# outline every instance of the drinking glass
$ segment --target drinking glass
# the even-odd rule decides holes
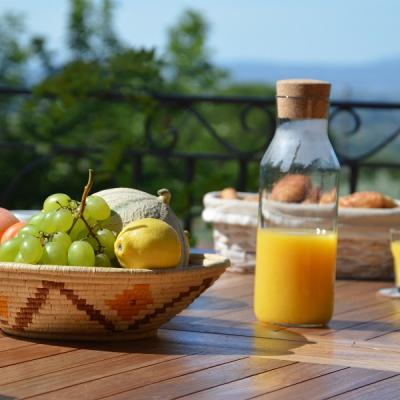
[[[395,287],[381,289],[379,292],[384,295],[390,297],[396,298],[400,298],[400,229],[390,229],[390,245],[391,251],[393,258],[394,271],[395,279]]]

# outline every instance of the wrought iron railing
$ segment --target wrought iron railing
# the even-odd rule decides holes
[[[183,179],[188,185],[194,180],[198,163],[205,159],[211,162],[236,163],[237,167],[236,182],[227,182],[227,186],[232,184],[241,191],[249,188],[248,178],[250,165],[257,163],[272,137],[275,126],[275,101],[274,97],[181,95],[148,94],[147,96],[157,105],[152,112],[147,115],[143,127],[144,147],[126,149],[125,158],[132,166],[132,185],[139,186],[146,174],[144,160],[149,157],[180,161],[184,170]],[[342,166],[348,169],[348,187],[351,192],[356,191],[360,169],[364,168],[382,167],[400,170],[400,149],[398,154],[391,145],[400,135],[400,103],[356,101],[331,101],[330,134]],[[219,132],[219,127],[209,120],[206,112],[201,108],[205,105],[211,105],[216,109],[222,106],[233,106],[237,111],[231,113],[231,119],[238,119],[239,136],[254,134],[251,124],[251,115],[255,112],[263,116],[264,126],[259,128],[255,147],[243,149],[239,144],[232,143],[228,134]],[[57,156],[67,155],[78,159],[90,153],[97,152],[97,148],[90,148],[63,146],[54,144],[45,155],[39,154],[8,180],[7,184],[1,188],[0,203],[4,206],[13,207],[13,191],[17,188],[24,177],[32,173],[42,164],[49,163]],[[185,148],[180,145],[181,131],[188,119],[197,126],[196,135],[205,135],[216,144],[215,151]],[[180,123],[174,126],[173,117],[166,128],[164,125],[163,141],[159,141],[157,135],[161,133],[156,128],[157,113],[162,110],[171,110],[171,116],[180,113]],[[3,140],[0,126],[0,150],[11,150],[17,155],[22,152],[35,152],[35,145]],[[105,101],[130,103],[137,100],[137,96],[120,92],[92,93],[92,95]],[[0,87],[0,98],[11,96],[32,96],[32,90]],[[364,113],[389,112],[393,114],[392,126],[386,126],[385,118],[380,119]],[[189,207],[200,200],[194,196],[193,191],[187,190],[187,203]],[[190,225],[193,212],[188,212],[184,217],[186,226]],[[377,134],[383,127],[389,131]]]

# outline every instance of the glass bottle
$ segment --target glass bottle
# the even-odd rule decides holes
[[[283,80],[277,82],[277,111],[278,123],[274,137],[262,159],[260,169],[259,225],[257,235],[254,307],[257,318],[263,322],[303,326],[323,326],[331,319],[333,312],[337,238],[337,202],[340,166],[328,137],[328,123],[327,118],[329,103],[330,84],[324,81],[306,80]]]

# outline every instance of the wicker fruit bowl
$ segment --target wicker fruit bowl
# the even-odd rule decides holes
[[[189,266],[166,270],[112,269],[101,268],[19,264],[15,263],[0,263],[0,328],[6,333],[30,338],[72,340],[131,340],[155,335],[158,328],[184,309],[215,282],[229,264],[228,260],[222,256],[208,254],[204,255],[191,254]]]

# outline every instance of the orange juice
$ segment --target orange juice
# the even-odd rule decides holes
[[[336,233],[323,230],[289,230],[269,228],[263,229],[259,228],[257,235],[255,290],[254,304],[255,312],[258,319],[263,322],[300,325],[324,325],[331,319],[333,311],[337,237]]]
[[[394,261],[395,281],[398,288],[400,287],[400,240],[396,240],[391,242],[391,250],[394,260]]]

